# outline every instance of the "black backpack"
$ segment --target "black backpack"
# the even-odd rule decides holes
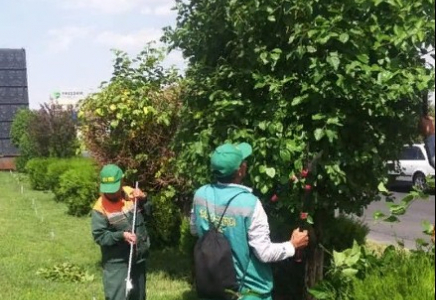
[[[197,242],[194,249],[195,272],[197,293],[199,297],[212,300],[229,300],[238,299],[238,292],[240,292],[240,285],[238,284],[236,272],[233,261],[231,247],[229,242],[223,234],[219,230],[224,216],[232,200],[244,192],[237,194],[229,200],[226,206],[217,226],[211,221],[209,210],[207,209],[208,220],[210,228]]]

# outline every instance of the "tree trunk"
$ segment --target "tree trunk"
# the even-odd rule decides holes
[[[323,239],[323,229],[325,225],[331,219],[329,218],[334,216],[329,212],[322,210],[318,210],[320,211],[316,211],[314,218],[314,226],[310,235],[311,241],[311,245],[308,249],[306,258],[305,281],[305,294],[303,299],[308,300],[312,300],[316,299],[309,294],[307,290],[315,286],[319,281],[323,279],[324,271],[324,250],[318,245]]]

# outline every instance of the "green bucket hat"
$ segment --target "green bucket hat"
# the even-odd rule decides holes
[[[102,193],[109,194],[118,192],[121,186],[121,182],[124,175],[121,169],[116,165],[112,164],[108,164],[103,167],[100,173],[100,192]]]
[[[249,157],[252,153],[252,147],[247,143],[243,143],[236,145],[227,143],[218,147],[214,152],[211,158],[211,168],[214,175],[218,178],[224,178],[228,177],[232,175],[238,170],[245,159]]]

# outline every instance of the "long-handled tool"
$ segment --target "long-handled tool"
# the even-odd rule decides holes
[[[133,288],[133,284],[131,278],[131,270],[132,266],[133,254],[134,244],[130,242],[130,251],[129,258],[128,271],[126,281],[126,299],[128,299],[129,294]],[[137,200],[135,197],[134,202],[133,218],[132,225],[132,234],[135,234],[136,221],[137,209]],[[135,184],[135,188],[137,191],[138,187],[138,182],[136,182]]]

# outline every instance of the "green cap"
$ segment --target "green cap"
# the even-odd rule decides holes
[[[100,192],[109,194],[118,192],[121,186],[121,181],[124,175],[123,174],[122,170],[116,165],[112,164],[108,164],[103,167],[100,173]]]
[[[245,159],[249,157],[252,153],[252,147],[247,143],[243,143],[236,145],[227,143],[220,146],[216,149],[211,158],[211,167],[212,171],[217,178],[224,178],[232,175],[238,170]]]

